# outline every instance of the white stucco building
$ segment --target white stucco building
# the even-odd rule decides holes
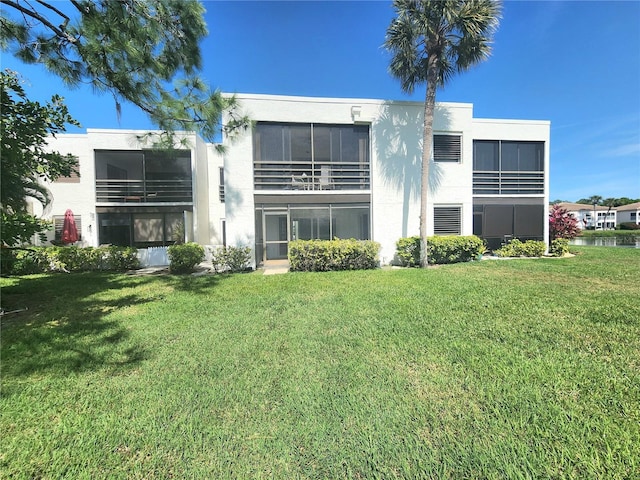
[[[381,263],[391,263],[398,238],[418,234],[423,105],[419,103],[356,99],[290,97],[246,94],[237,96],[244,111],[256,124],[233,142],[222,139],[227,151],[222,155],[194,134],[186,134],[191,148],[171,155],[146,150],[136,139],[141,132],[118,130],[87,130],[86,134],[61,135],[51,141],[52,148],[79,156],[80,178],[62,180],[49,185],[54,201],[46,215],[60,221],[66,209],[72,209],[81,226],[83,245],[111,243],[141,246],[170,244],[178,226],[183,225],[188,239],[206,245],[249,245],[254,250],[256,263],[286,257],[288,241],[295,239],[361,238],[381,242]],[[507,238],[548,239],[547,221],[550,121],[475,119],[472,104],[438,103],[434,123],[434,153],[429,184],[428,227],[430,234],[478,234],[494,249]]]
[[[616,207],[617,215],[617,224],[626,223],[633,223],[640,226],[640,202],[636,202],[627,205]]]

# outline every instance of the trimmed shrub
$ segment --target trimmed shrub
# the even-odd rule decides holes
[[[200,245],[190,241],[189,243],[172,245],[168,247],[168,255],[170,262],[170,271],[173,273],[188,273],[193,272],[195,266],[204,260],[205,256],[204,248]]]
[[[551,242],[549,249],[549,253],[553,256],[560,257],[564,255],[569,253],[569,240],[564,238],[557,238]]]
[[[219,273],[227,271],[232,272],[243,272],[250,268],[251,260],[251,247],[236,247],[230,246],[228,247],[219,247],[211,250],[211,259],[212,265],[216,273]]]
[[[476,236],[435,236],[427,238],[427,250],[429,263],[434,264],[442,264],[464,262],[470,261],[478,258],[485,250],[485,246],[483,240]]]
[[[288,255],[291,271],[327,271],[373,269],[379,266],[378,254],[380,247],[379,243],[368,240],[342,239],[332,240],[298,240],[290,242]]]
[[[485,247],[483,240],[476,236],[455,236],[433,236],[427,238],[427,248],[428,260],[430,264],[442,264],[464,262],[476,259],[484,253]],[[420,236],[414,236],[400,239],[396,242],[396,255],[402,266],[415,266],[420,264]]]
[[[129,247],[118,247],[114,246],[94,248],[90,247],[82,248],[74,246],[66,247],[35,247],[12,252],[14,257],[14,264],[9,274],[20,275],[39,273],[92,271],[123,271],[140,268],[139,261],[137,257],[137,249]]]
[[[539,257],[543,256],[546,250],[546,244],[542,241],[530,240],[522,242],[518,239],[514,239],[501,248],[494,251],[494,254],[500,257]]]
[[[414,236],[401,238],[396,242],[396,255],[398,260],[402,266],[411,267],[416,266],[420,264],[420,236]]]

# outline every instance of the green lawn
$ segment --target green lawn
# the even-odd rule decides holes
[[[2,372],[0,478],[278,478],[381,478],[639,478],[640,469],[640,250],[584,247],[575,258],[475,262],[420,270],[391,270],[277,275],[245,274],[203,277],[142,277],[108,274],[43,275],[0,280],[4,309],[28,307],[29,311],[2,318]]]

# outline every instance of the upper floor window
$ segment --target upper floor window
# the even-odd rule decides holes
[[[55,183],[79,183],[80,181],[80,177],[78,172],[79,170],[79,164],[77,159],[76,158],[75,167],[75,171],[73,172],[68,176],[62,176],[57,178],[54,182]]]
[[[288,124],[260,122],[256,126],[254,132],[254,184],[256,189],[331,190],[368,189],[370,184],[369,149],[369,127],[365,125]]]
[[[449,162],[460,163],[461,159],[461,135],[433,135],[434,161],[437,162]]]
[[[474,145],[473,170],[473,193],[478,194],[539,194],[544,193],[544,142],[532,142],[475,140]]]
[[[96,197],[98,202],[192,202],[191,156],[189,151],[158,152],[152,151],[95,151]]]

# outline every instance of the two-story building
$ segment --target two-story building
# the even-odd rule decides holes
[[[418,233],[423,114],[422,103],[355,99],[316,98],[261,95],[237,95],[245,113],[255,122],[254,127],[232,142],[223,138],[224,154],[194,134],[185,134],[189,148],[166,153],[146,149],[138,138],[142,132],[115,130],[88,130],[86,134],[61,135],[51,141],[52,148],[79,156],[80,177],[56,182],[49,186],[54,199],[49,215],[59,222],[67,208],[72,210],[80,221],[84,245],[115,244],[143,247],[169,245],[178,233],[204,245],[249,245],[254,251],[256,264],[286,257],[289,240],[345,238],[372,239],[380,243],[382,264],[392,262],[397,239]],[[427,218],[429,234],[480,235],[492,249],[511,238],[547,240],[547,220],[550,122],[546,121],[474,119],[472,104],[440,103],[436,108]]]

